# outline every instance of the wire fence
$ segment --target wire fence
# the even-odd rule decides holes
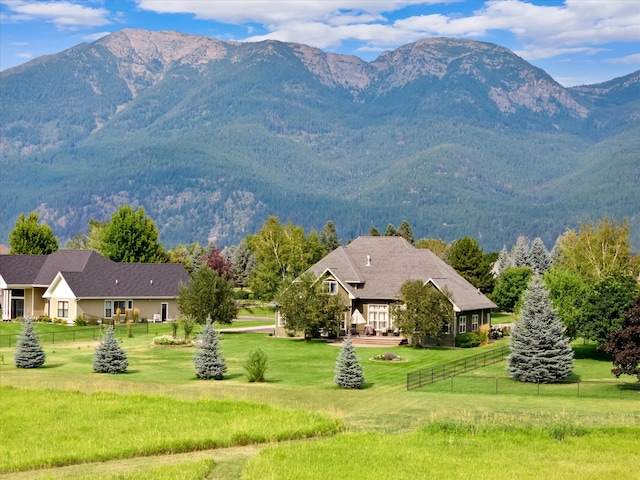
[[[435,366],[415,372],[411,372],[407,374],[407,390],[411,390],[456,376],[478,368],[494,364],[503,360],[508,355],[510,351],[508,346],[504,346],[498,349],[491,350],[478,354]]]
[[[98,340],[104,335],[105,329],[104,325],[95,327],[69,328],[65,327],[55,331],[45,332],[37,331],[41,343],[45,344],[49,343],[53,344],[60,343],[81,341]],[[133,323],[129,325],[123,324],[114,324],[116,335],[128,335],[130,331],[133,334],[149,334],[149,323],[145,322],[143,323]],[[0,348],[15,346],[20,333],[8,334],[0,335]]]
[[[481,376],[473,374],[468,375],[450,376],[443,381],[436,383],[424,384],[423,389],[432,392],[452,392],[476,394],[527,395],[537,396],[615,399],[629,399],[640,400],[640,382],[629,382],[593,380],[567,380],[550,383],[536,383],[515,381],[507,377],[501,377]]]

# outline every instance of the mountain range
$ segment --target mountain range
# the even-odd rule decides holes
[[[607,215],[630,220],[635,247],[640,243],[640,71],[600,84],[567,88],[507,49],[494,44],[451,38],[429,38],[386,52],[370,63],[353,56],[328,53],[305,45],[272,41],[253,43],[226,42],[203,36],[129,29],[0,72],[0,145],[2,152],[0,243],[7,237],[19,213],[36,210],[62,240],[87,229],[89,218],[107,219],[119,204],[141,205],[159,227],[161,240],[167,245],[215,240],[222,247],[258,230],[269,214],[318,231],[331,219],[343,241],[407,219],[417,237],[451,239],[474,236],[487,251],[514,244],[517,235],[540,236],[549,248],[564,229]]]

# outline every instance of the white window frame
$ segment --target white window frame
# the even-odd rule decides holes
[[[385,331],[389,329],[389,304],[369,304],[367,310],[367,314],[368,318],[367,321],[367,325],[371,326],[377,331]]]
[[[442,334],[445,335],[449,335],[451,332],[451,327],[450,323],[447,322],[443,324],[442,330]]]
[[[334,295],[338,293],[338,283],[336,280],[332,279],[328,279],[324,281],[324,292],[330,294]]]
[[[113,305],[112,300],[105,300],[104,305],[104,318],[112,318],[113,312]]]
[[[466,333],[467,329],[466,328],[467,319],[466,321],[466,315],[464,315],[458,317],[458,329],[460,334],[465,333]]]
[[[478,326],[479,316],[478,314],[473,314],[472,317],[472,331],[474,331],[474,332],[478,330]]]

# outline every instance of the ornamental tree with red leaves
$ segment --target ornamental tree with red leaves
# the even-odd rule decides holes
[[[640,296],[637,296],[632,304],[631,308],[625,312],[622,320],[621,329],[616,329],[611,332],[607,343],[603,344],[602,348],[613,356],[614,367],[611,372],[618,377],[622,374],[635,375],[640,381]]]

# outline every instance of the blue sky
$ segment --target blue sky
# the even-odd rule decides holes
[[[510,49],[566,86],[602,82],[640,69],[640,0],[497,0],[483,1],[443,0],[373,0],[129,0],[0,0],[0,69],[10,68],[42,55],[56,53],[83,42],[89,42],[124,28],[140,28],[150,30],[171,30],[214,37],[223,40],[252,41],[271,39],[307,44],[332,52],[356,55],[368,61],[375,59],[381,52],[427,37],[448,36],[492,42]]]

